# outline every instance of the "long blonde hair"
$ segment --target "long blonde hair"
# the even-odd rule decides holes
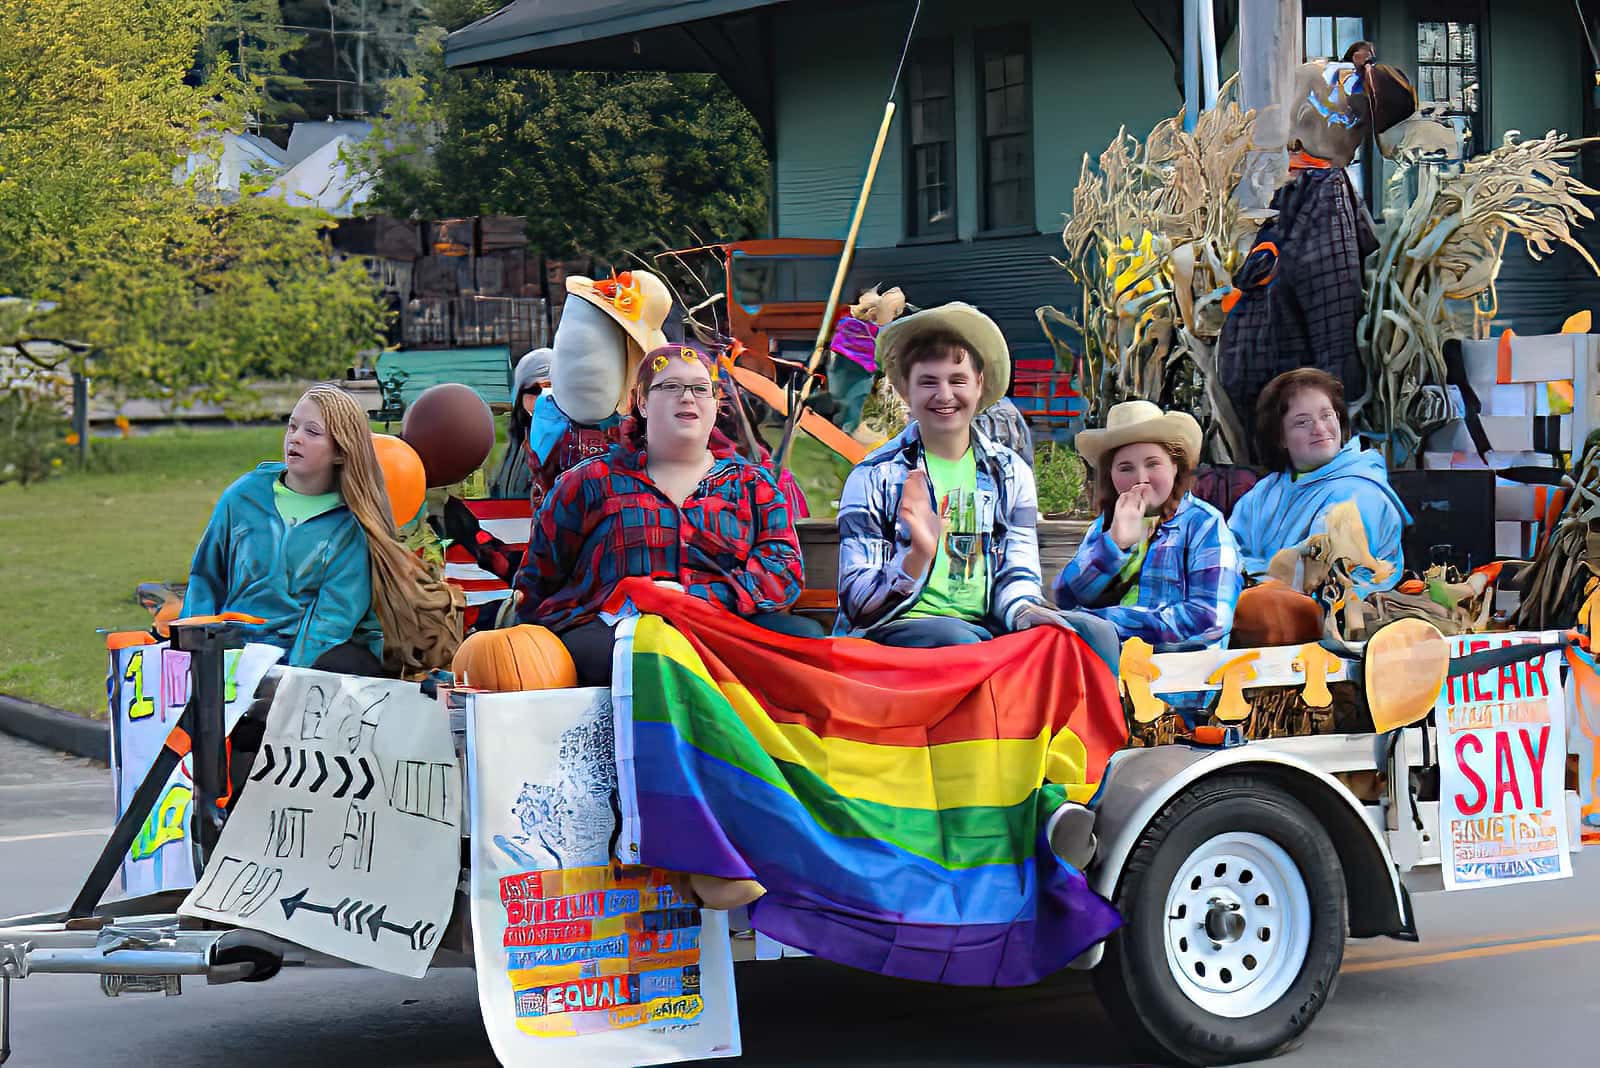
[[[316,402],[342,459],[337,480],[343,501],[367,535],[373,606],[382,627],[385,665],[408,678],[449,664],[462,637],[463,593],[446,583],[400,543],[382,473],[375,453],[366,413],[349,393],[336,387],[318,385],[307,390],[302,398]]]

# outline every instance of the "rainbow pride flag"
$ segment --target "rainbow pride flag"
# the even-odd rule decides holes
[[[623,829],[617,854],[627,863],[761,882],[768,893],[750,908],[753,927],[780,942],[829,960],[887,975],[958,985],[1007,986],[1031,984],[1063,967],[1121,923],[1114,909],[1048,848],[1045,824],[1064,798],[1091,798],[1106,760],[1127,738],[1116,681],[1075,634],[1047,627],[977,645],[927,650],[889,649],[861,639],[802,640],[765,631],[705,601],[631,579],[618,590],[642,615],[619,626],[613,691]]]

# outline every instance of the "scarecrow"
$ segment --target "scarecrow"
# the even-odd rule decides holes
[[[906,309],[906,298],[898,286],[882,292],[875,286],[863,292],[837,324],[830,347],[829,392],[837,401],[834,422],[847,432],[853,432],[861,422],[864,405],[871,394],[877,370],[875,351],[876,338],[880,329],[900,316]]]
[[[1362,263],[1379,245],[1372,221],[1345,172],[1370,132],[1383,133],[1416,112],[1416,95],[1403,73],[1363,56],[1363,66],[1316,59],[1297,68],[1290,105],[1290,179],[1271,200],[1277,216],[1261,228],[1245,261],[1235,275],[1220,341],[1219,372],[1225,394],[1235,399],[1246,442],[1253,438],[1252,402],[1266,383],[1281,373],[1304,365],[1320,368],[1339,378],[1352,401],[1364,394],[1364,377],[1357,341],[1357,324],[1363,308]]]

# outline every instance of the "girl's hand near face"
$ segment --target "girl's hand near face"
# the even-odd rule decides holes
[[[1148,505],[1153,499],[1149,483],[1138,483],[1119,495],[1113,511],[1113,517],[1106,533],[1121,550],[1128,551],[1144,536],[1144,520]]]

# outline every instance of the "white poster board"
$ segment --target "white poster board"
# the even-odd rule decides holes
[[[627,1066],[739,1055],[740,1044],[726,913],[687,907],[657,870],[622,865],[613,860],[615,739],[609,690],[587,689],[470,696],[468,708],[473,927],[481,1013],[497,1058],[509,1068],[538,1065]]]
[[[443,703],[424,696],[416,683],[354,677],[303,669],[285,669],[270,712],[261,749],[204,874],[179,910],[180,914],[259,930],[361,965],[418,978],[424,975],[452,909],[460,868],[461,784],[447,712]]]
[[[190,696],[190,655],[162,643],[115,650],[110,656],[110,717],[114,736],[111,754],[115,817],[119,819],[149,771]],[[193,789],[192,758],[186,755],[172,774],[121,866],[123,891],[128,896],[191,888],[195,880],[189,833]],[[225,729],[230,732],[247,709],[265,672],[282,658],[284,651],[274,646],[256,643],[224,653],[225,693]]]
[[[1499,886],[1571,876],[1564,780],[1566,741],[1559,652],[1552,652],[1513,665],[1447,680],[1436,705],[1435,720],[1440,762],[1440,828],[1445,888],[1451,890]],[[1465,635],[1449,639],[1453,657],[1516,644],[1539,642],[1544,637],[1536,634]]]

